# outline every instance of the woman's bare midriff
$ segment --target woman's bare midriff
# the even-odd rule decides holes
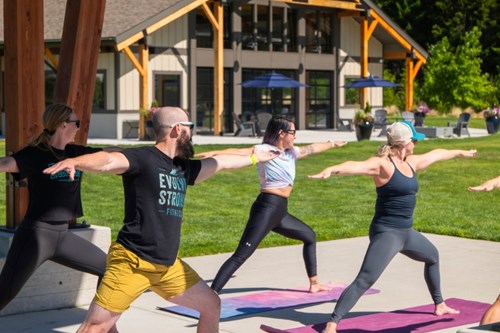
[[[286,186],[288,187],[273,189],[261,189],[261,192],[266,193],[273,194],[281,197],[288,198],[292,192],[293,186]]]

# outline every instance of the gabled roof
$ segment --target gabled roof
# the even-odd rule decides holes
[[[385,13],[370,0],[361,0],[361,2],[366,4],[370,10],[374,12],[392,28],[392,32],[400,35],[397,38],[379,24],[375,29],[373,33],[374,37],[381,41],[386,52],[407,52],[411,51],[402,45],[401,41],[405,42],[424,58],[428,59],[428,54],[425,49],[416,42]]]
[[[148,0],[144,1],[132,0],[106,0],[105,16],[103,25],[102,40],[110,42],[120,49],[143,37],[143,32],[149,30],[154,31],[153,26],[157,25],[173,14],[181,12],[185,8],[197,6],[210,0]],[[382,19],[390,28],[389,30],[378,24],[373,32],[373,36],[382,42],[387,52],[408,52],[412,49],[416,51],[417,55],[424,59],[428,57],[428,53],[389,17],[370,0],[348,0],[346,4],[356,3],[365,5]],[[39,0],[44,2],[44,23],[45,39],[47,43],[56,42],[61,40],[66,2],[66,0]],[[4,40],[4,26],[0,23],[0,45]],[[3,18],[3,1],[0,1],[0,14]],[[297,4],[304,4],[303,0],[295,2]],[[341,1],[331,1],[337,4]]]
[[[154,17],[169,15],[171,12],[192,2],[188,0],[148,0],[144,1],[132,0],[106,0],[106,4],[104,21],[102,35],[102,40],[118,40],[139,31],[144,30]],[[44,0],[44,26],[45,40],[49,42],[61,41],[63,25],[67,0]],[[3,44],[4,38],[4,29],[3,24],[0,24],[0,43]],[[4,1],[0,1],[0,15],[3,19],[3,5]]]

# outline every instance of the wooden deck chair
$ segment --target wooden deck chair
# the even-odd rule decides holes
[[[373,129],[375,129],[380,128],[381,130],[378,136],[380,137],[381,136],[385,135],[387,128],[387,126],[391,124],[391,123],[387,121],[387,110],[383,109],[377,109],[374,114],[374,118]]]
[[[458,121],[454,122],[448,122],[448,127],[453,127],[453,133],[460,137],[463,131],[464,132],[470,137],[471,136],[468,129],[469,127],[469,121],[471,116],[468,112],[464,112],[459,115]]]
[[[253,137],[256,135],[255,124],[255,123],[251,121],[247,121],[245,122],[233,112],[232,111],[232,116],[237,129],[235,133],[234,132],[234,136],[249,136]]]
[[[339,113],[335,111],[335,115],[337,120],[337,130],[340,131],[353,131],[353,123],[352,119],[346,118],[340,118]]]

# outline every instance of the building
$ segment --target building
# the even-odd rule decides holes
[[[219,18],[213,14],[217,2],[205,0],[151,0],[143,1],[121,0],[107,0],[94,96],[94,103],[88,137],[115,138],[136,137],[139,126],[143,121],[139,112],[156,99],[159,105],[179,106],[189,111],[198,131],[207,133],[234,132],[232,112],[248,117],[260,110],[284,114],[294,119],[298,129],[336,128],[338,116],[350,117],[363,98],[375,107],[382,107],[382,89],[374,89],[361,95],[355,90],[341,88],[349,81],[367,75],[382,76],[384,60],[399,59],[406,62],[409,81],[406,88],[411,101],[412,80],[427,57],[427,53],[370,0],[323,1],[317,0],[268,0],[236,1],[222,0],[223,16]],[[44,0],[46,69],[46,104],[52,101],[66,2],[64,0]],[[241,82],[270,71],[276,71],[308,85],[308,88],[261,89],[240,87]],[[222,61],[223,90],[222,105],[218,106],[216,98],[217,64]],[[222,49],[219,57],[212,47],[217,40],[214,24],[222,23]],[[0,61],[4,70],[3,51],[4,30],[2,25],[0,33]],[[221,113],[220,124],[216,124],[217,110]]]

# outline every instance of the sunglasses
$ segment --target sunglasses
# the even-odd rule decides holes
[[[180,125],[188,127],[192,130],[195,126],[196,125],[192,122],[188,121],[184,121],[182,122],[177,122],[171,125],[166,125],[166,127],[172,128],[176,126],[176,125]]]
[[[79,128],[80,126],[80,120],[66,120],[67,124],[68,123],[74,122],[76,127]]]
[[[289,134],[294,135],[296,134],[296,130],[287,130],[289,131],[284,131]]]

